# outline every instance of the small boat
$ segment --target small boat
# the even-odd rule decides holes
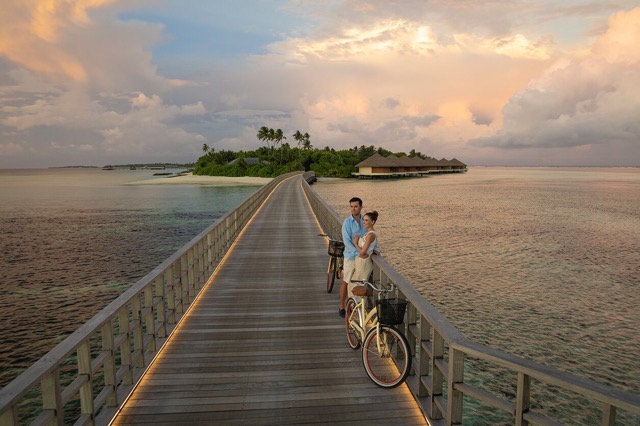
[[[136,166],[130,166],[130,168],[128,169],[132,170],[136,170],[137,169]]]
[[[110,165],[105,165],[107,166],[102,167],[102,170],[115,170],[115,168],[114,167]]]

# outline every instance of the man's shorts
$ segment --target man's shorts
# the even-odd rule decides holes
[[[348,284],[348,292],[347,297],[353,296],[351,290],[356,284],[349,283],[351,280],[355,271],[355,259],[349,260],[345,258],[343,262],[343,281]]]

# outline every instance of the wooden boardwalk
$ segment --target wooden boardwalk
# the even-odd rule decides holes
[[[388,390],[379,388],[370,381],[363,368],[359,351],[352,351],[346,343],[343,319],[337,315],[338,300],[337,287],[332,294],[325,293],[326,255],[326,240],[317,236],[320,231],[302,190],[300,176],[282,182],[244,232],[160,353],[112,424],[236,424],[269,425],[320,423],[418,425],[427,422],[406,386]]]

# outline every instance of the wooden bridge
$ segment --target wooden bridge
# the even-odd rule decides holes
[[[261,424],[338,423],[463,425],[471,406],[489,407],[490,423],[539,424],[640,424],[640,397],[470,341],[461,334],[382,258],[374,256],[374,279],[385,285],[393,282],[409,305],[402,328],[414,350],[411,374],[404,386],[390,390],[376,387],[365,374],[359,353],[348,348],[342,319],[337,314],[337,293],[325,293],[326,241],[316,235],[321,231],[339,239],[341,217],[314,193],[298,172],[275,178],[157,267],[0,391],[0,426],[27,424]],[[500,377],[490,390],[479,377]],[[572,412],[553,408],[574,406]]]
[[[298,179],[288,179],[278,187],[247,226],[166,344],[115,420],[114,424],[269,424],[274,425],[324,422],[354,424],[363,423],[374,424],[385,419],[399,425],[427,424],[423,415],[407,388],[385,390],[372,383],[364,372],[359,351],[354,351],[347,346],[343,317],[339,317],[337,293],[327,294],[325,279],[327,259],[326,240],[316,235],[322,231],[315,220]]]

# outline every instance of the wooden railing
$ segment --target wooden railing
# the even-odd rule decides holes
[[[473,342],[463,335],[380,256],[373,256],[374,269],[372,277],[386,287],[392,283],[398,288],[398,296],[408,301],[408,309],[403,329],[414,350],[411,375],[406,382],[429,422],[434,425],[463,424],[463,415],[468,416],[480,406],[497,416],[491,420],[477,421],[486,424],[513,422],[517,425],[597,424],[608,425],[621,425],[640,424],[640,396],[616,389]],[[333,239],[341,239],[341,217],[305,183],[307,197],[322,228]],[[573,414],[567,414],[567,405],[575,404]],[[554,404],[563,405],[564,410],[557,409]],[[606,358],[603,362],[616,362]]]
[[[0,426],[23,424],[84,424],[107,423],[122,403],[177,323],[189,307],[246,224],[280,181],[300,172],[280,176],[261,188],[232,211],[222,217],[135,284],[0,391]]]

